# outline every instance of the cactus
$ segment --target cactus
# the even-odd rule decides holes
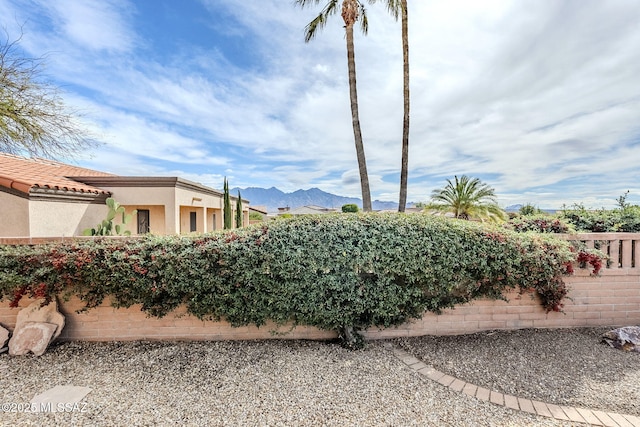
[[[89,236],[100,236],[123,235],[131,235],[130,231],[124,229],[124,226],[129,223],[138,210],[134,210],[130,213],[126,215],[125,208],[112,198],[106,198],[106,204],[109,209],[106,218],[94,228],[85,229],[82,235]],[[121,224],[114,224],[113,221],[119,213],[121,216]]]
[[[242,204],[242,201],[241,196],[239,190],[238,192],[238,197],[236,205],[236,227],[239,228],[243,226]]]
[[[223,213],[224,223],[224,229],[232,229],[232,219],[231,206],[229,194],[228,182],[225,176],[224,183],[224,209]]]

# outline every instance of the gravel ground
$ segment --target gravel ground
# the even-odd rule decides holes
[[[493,405],[450,390],[417,374],[394,357],[388,341],[371,342],[365,350],[349,352],[332,342],[282,341],[225,342],[183,342],[65,343],[53,346],[41,357],[0,355],[0,403],[28,402],[37,394],[57,385],[87,386],[94,390],[83,400],[85,412],[35,414],[17,413],[0,413],[0,425],[77,426],[205,425],[210,426],[319,426],[565,426],[572,425]],[[511,351],[511,347],[496,348],[491,334],[472,339],[475,352],[467,345],[448,345],[452,352],[442,359],[446,367],[451,360],[473,361],[467,354],[477,352],[476,359],[490,351],[498,353]],[[474,366],[481,373],[498,371],[507,377],[501,363],[484,362]],[[410,339],[402,342],[416,353],[422,345],[433,347],[437,341]],[[638,368],[638,360],[626,356],[624,360]],[[436,364],[431,354],[427,356],[428,362]],[[459,337],[460,342],[469,342],[470,338]],[[472,374],[472,363],[464,363]],[[512,343],[504,338],[496,343]]]
[[[504,393],[551,403],[640,416],[640,353],[617,350],[601,342],[601,335],[612,328],[577,328],[573,329],[529,329],[513,331],[495,331],[459,336],[429,336],[395,340],[394,343],[419,359],[441,371],[472,383]]]

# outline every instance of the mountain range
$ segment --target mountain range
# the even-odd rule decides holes
[[[300,189],[290,193],[286,193],[274,187],[268,189],[256,187],[240,188],[237,187],[230,190],[230,194],[234,196],[240,191],[241,195],[244,200],[249,200],[252,206],[262,206],[266,207],[269,213],[277,213],[279,208],[289,207],[291,209],[310,205],[323,207],[340,209],[344,204],[355,204],[362,208],[362,201],[358,198],[340,196],[323,191],[317,188],[313,188],[306,190]],[[373,210],[398,210],[398,203],[394,202],[374,200],[372,203]],[[517,212],[524,205],[520,204],[516,204],[505,207],[505,212]],[[552,214],[557,211],[550,209],[543,209],[543,211]],[[412,207],[414,203],[408,203],[406,207]]]
[[[239,188],[230,189],[230,194],[236,196],[239,190],[243,199],[249,200],[252,206],[265,206],[270,214],[278,211],[278,208],[288,207],[292,209],[303,206],[313,205],[328,208],[340,208],[345,204],[355,204],[362,208],[362,201],[358,198],[346,197],[328,193],[317,188],[313,188],[306,190],[301,189],[290,193],[286,193],[274,187],[267,189],[257,187]],[[397,202],[376,201],[371,202],[373,210],[397,210],[398,206]]]

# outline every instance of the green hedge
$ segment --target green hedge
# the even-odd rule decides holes
[[[77,295],[92,309],[108,295],[116,308],[142,304],[142,310],[153,316],[163,316],[183,303],[189,312],[203,319],[225,319],[235,326],[251,324],[262,325],[270,319],[281,325],[288,322],[342,332],[349,339],[351,332],[372,326],[389,327],[423,315],[426,310],[436,312],[480,297],[501,298],[505,289],[536,290],[547,310],[560,310],[567,290],[562,279],[568,263],[576,258],[568,243],[548,236],[518,233],[466,221],[442,219],[424,215],[381,214],[305,216],[195,237],[151,236],[135,239],[102,239],[35,246],[0,247],[0,298],[16,304],[22,296],[45,297]]]
[[[560,218],[574,225],[578,231],[589,232],[640,232],[640,206],[627,206],[623,208],[618,208],[610,210],[601,209],[595,210],[587,210],[581,205],[575,205],[574,207],[562,210],[559,214]]]

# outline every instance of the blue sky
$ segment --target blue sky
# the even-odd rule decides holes
[[[312,42],[304,44],[304,27],[321,9],[298,9],[288,0],[0,0],[0,23],[12,40],[24,33],[20,47],[30,56],[46,56],[46,76],[62,89],[66,104],[83,112],[83,122],[104,145],[75,161],[80,165],[119,174],[179,176],[220,189],[225,175],[233,186],[277,187],[284,191],[317,187],[335,194],[360,197],[360,192],[350,116],[344,31],[338,14]],[[630,0],[484,0],[409,0],[412,92],[409,201],[426,201],[433,189],[444,185],[455,173],[480,177],[496,189],[501,206],[530,202],[547,209],[582,201],[587,207],[613,207],[618,196],[629,190],[629,201],[640,204],[640,7]],[[373,198],[394,201],[398,198],[402,120],[402,62],[400,26],[380,3],[368,6],[369,36],[355,35],[361,122]]]

